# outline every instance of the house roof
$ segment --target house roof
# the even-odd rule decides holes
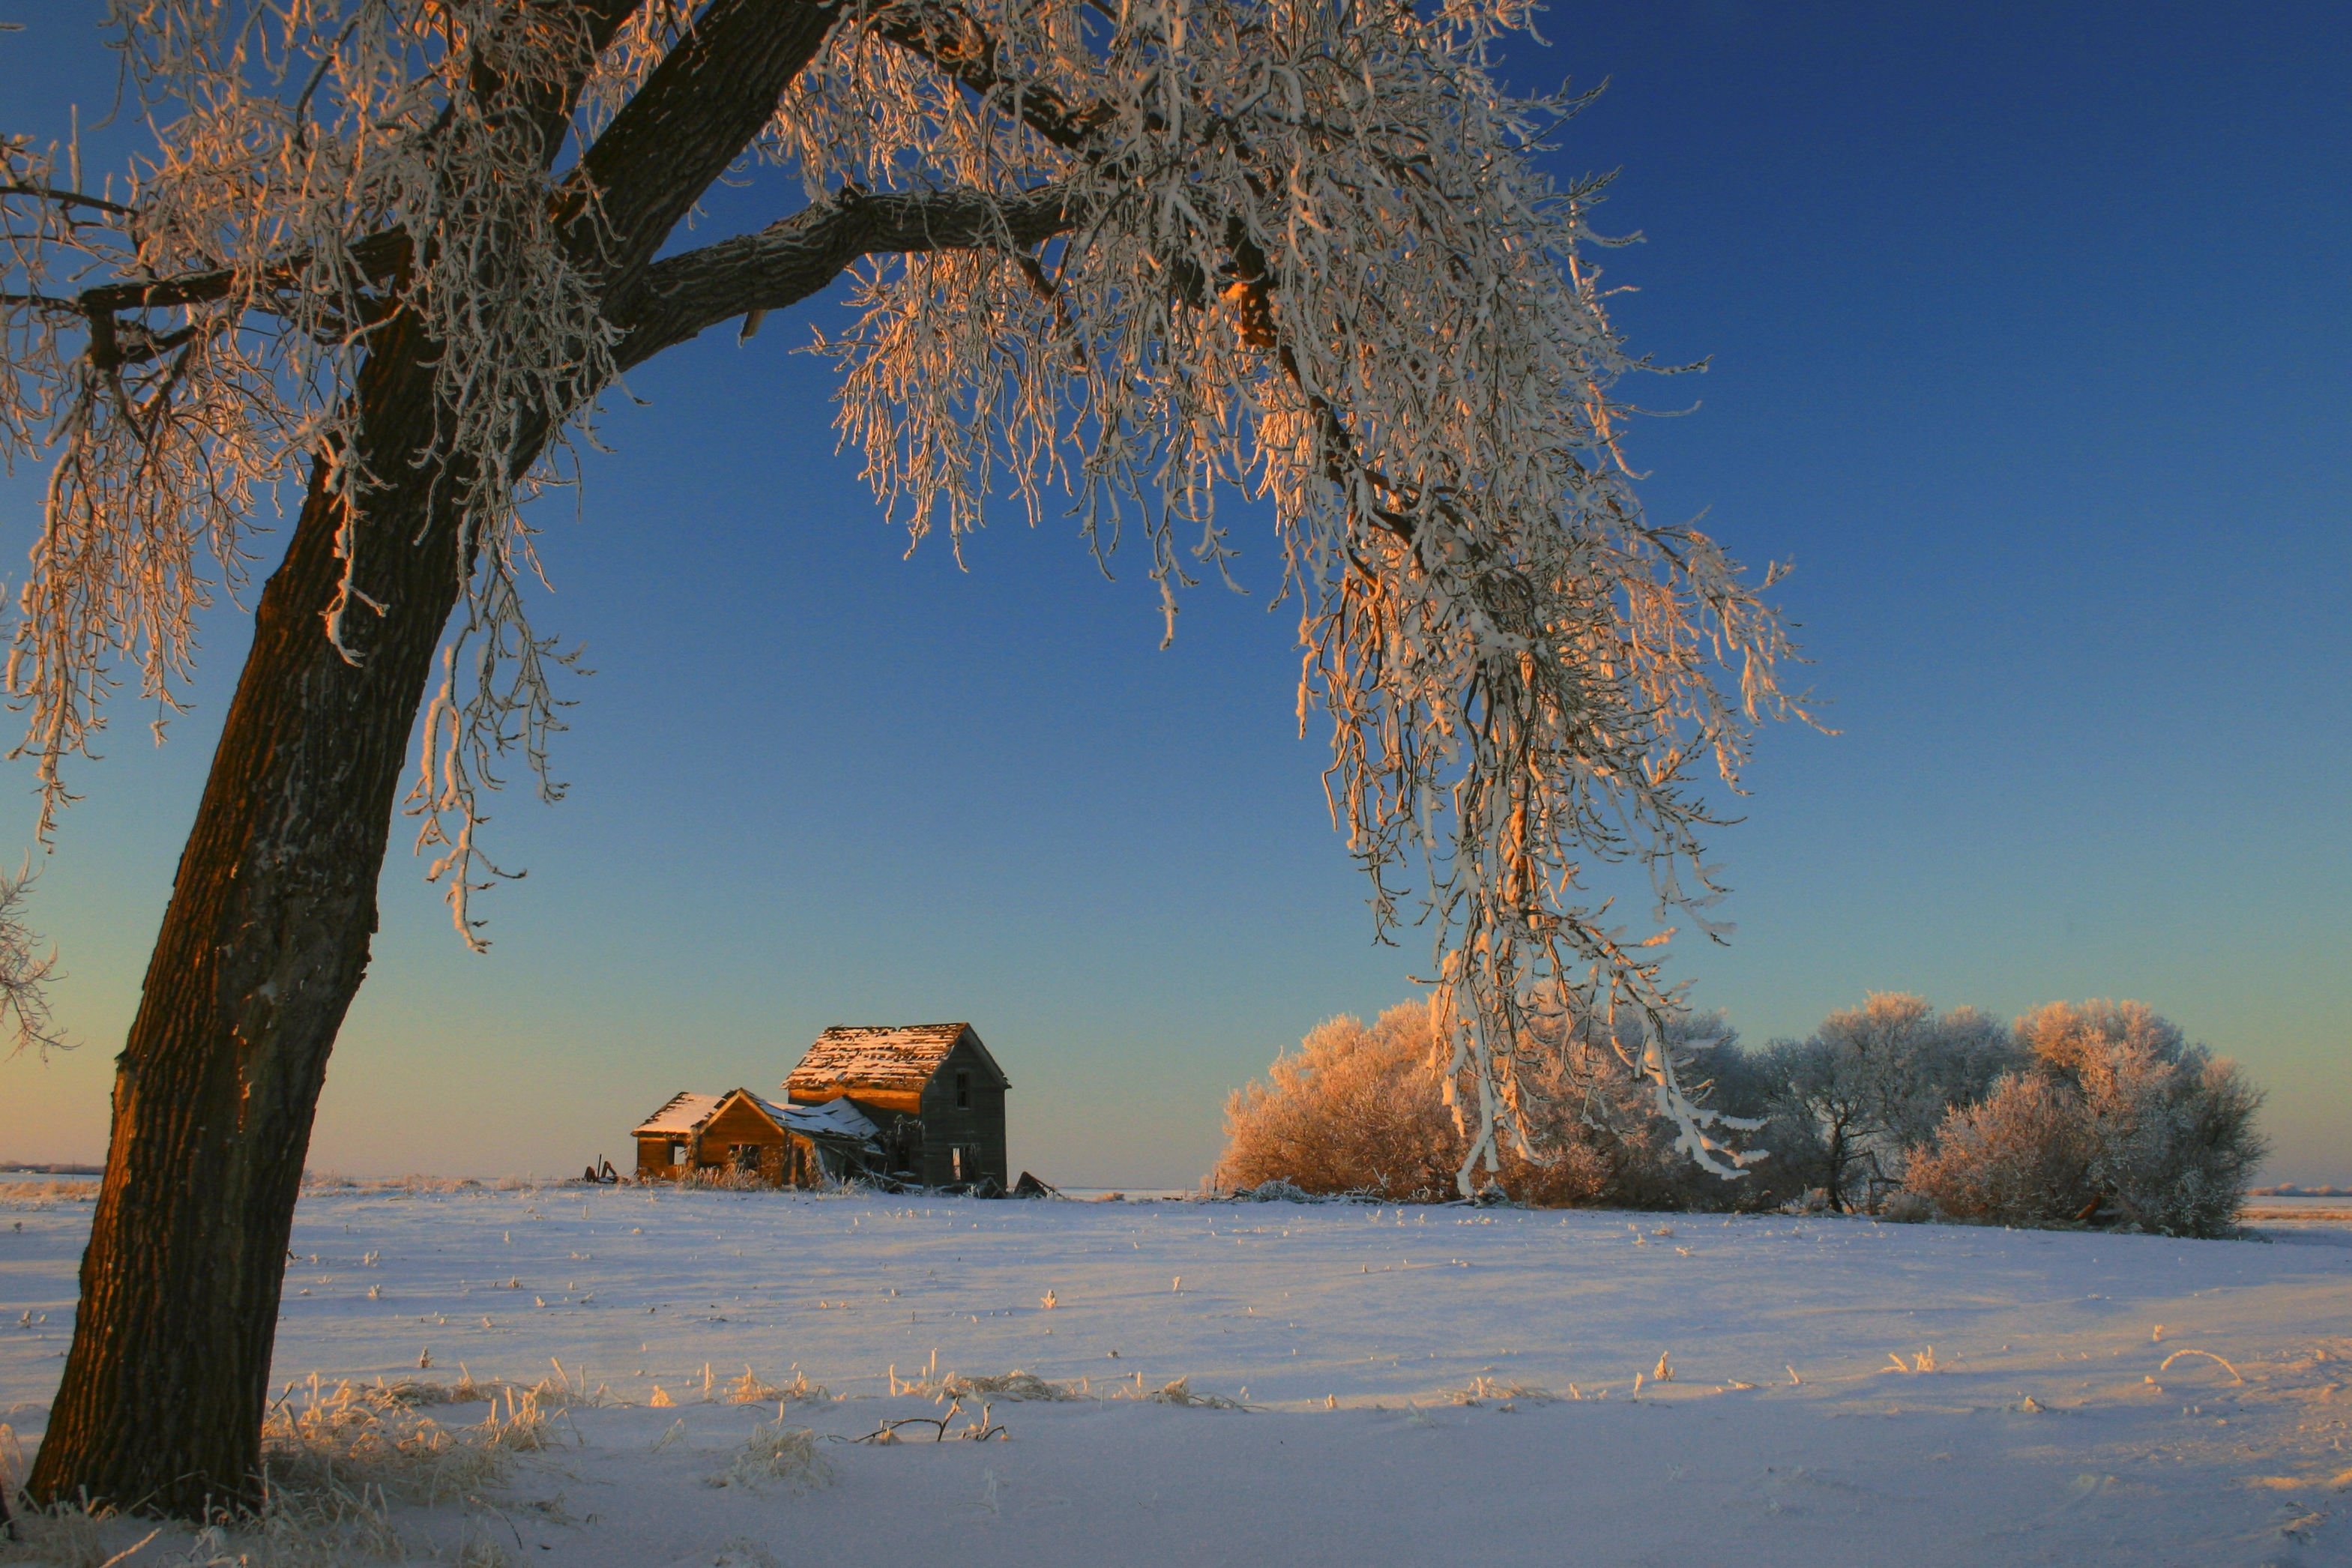
[[[835,1026],[824,1030],[783,1083],[786,1096],[834,1089],[919,1092],[965,1037],[1001,1082],[1003,1075],[967,1022],[904,1026]]]
[[[816,1106],[796,1106],[776,1103],[740,1088],[723,1096],[709,1096],[680,1092],[633,1132],[633,1136],[690,1135],[699,1130],[730,1100],[740,1095],[780,1128],[806,1137],[865,1144],[871,1142],[878,1132],[873,1122],[854,1106],[840,1100]]]
[[[869,1143],[878,1133],[874,1122],[844,1098],[812,1106],[778,1106],[763,1100],[759,1102],[794,1131],[812,1138],[827,1138]]]
[[[634,1131],[632,1135],[688,1134],[695,1131],[717,1110],[723,1097],[700,1095],[681,1091]]]

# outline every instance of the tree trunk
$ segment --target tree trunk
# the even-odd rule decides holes
[[[1842,1119],[1833,1124],[1825,1159],[1827,1177],[1825,1194],[1826,1200],[1832,1212],[1847,1212],[1843,1194],[1844,1170],[1848,1161],[1845,1124]]]
[[[428,436],[435,408],[430,349],[405,320],[387,327],[359,382],[361,449],[386,487],[368,494],[357,584],[387,607],[381,618],[358,608],[346,620],[360,665],[339,657],[320,625],[342,571],[334,551],[339,505],[314,479],[285,559],[262,593],[254,634],[118,1068],[109,1160],[80,1274],[80,1304],[63,1382],[28,1485],[37,1501],[87,1498],[125,1508],[200,1518],[256,1501],[260,1436],[291,1222],[314,1111],[334,1037],[365,969],[394,794],[434,651],[461,584],[451,520],[428,503],[433,474],[408,462]]]
[[[247,654],[118,1068],[109,1161],[82,1268],[74,1342],[28,1489],[37,1500],[76,1500],[197,1518],[258,1500],[259,1428],[301,1167],[331,1045],[364,972],[397,782],[438,639],[466,580],[442,470],[412,463],[435,431],[435,349],[404,315],[377,330],[357,386],[360,457],[384,487],[365,495],[353,583],[386,612],[350,611],[343,634],[362,659],[346,663],[320,625],[341,578],[339,504],[314,481],[284,561],[265,587]],[[747,308],[782,308],[816,290],[864,249],[889,241],[930,249],[926,206],[901,202],[875,209],[912,223],[906,236],[845,231],[814,260],[787,244],[772,277],[745,258],[732,282],[747,295],[679,313],[668,293],[636,294],[660,246],[701,194],[752,141],[841,13],[808,0],[714,0],[582,157],[602,220],[581,223],[571,243],[635,331],[624,357],[632,364]],[[554,157],[577,80],[544,95],[542,120],[512,127]],[[604,47],[636,0],[581,0],[595,50]],[[528,468],[561,411],[546,410],[509,462]],[[1065,226],[1057,195],[1025,216],[1038,238]],[[719,288],[693,254],[677,259],[709,294]]]

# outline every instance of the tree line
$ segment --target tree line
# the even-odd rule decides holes
[[[2105,1226],[2168,1235],[2210,1237],[2230,1231],[2268,1147],[2256,1122],[2263,1094],[2243,1073],[2139,1001],[2053,1002],[2007,1024],[1973,1006],[1938,1012],[1916,994],[1874,993],[1859,1007],[1832,1012],[1810,1036],[1747,1047],[1717,1013],[1670,1016],[1664,1034],[1708,1107],[1748,1126],[1725,1136],[1742,1165],[1727,1182],[1685,1157],[1672,1122],[1656,1115],[1637,1046],[1603,1026],[1538,1027],[1523,1052],[1519,1131],[1488,1180],[1495,1194],[1541,1206],[1760,1210],[1799,1205],[1887,1216],[2030,1226]],[[1451,1109],[1427,1006],[1405,1003],[1367,1023],[1345,1015],[1320,1025],[1226,1104],[1227,1145],[1213,1180],[1234,1189],[1285,1181],[1310,1194],[1360,1193],[1402,1202],[1449,1197],[1468,1134]]]

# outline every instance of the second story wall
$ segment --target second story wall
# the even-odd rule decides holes
[[[1001,1187],[1010,1187],[1006,1123],[1006,1091],[1003,1081],[968,1039],[958,1044],[926,1085],[921,1097],[925,1150],[924,1182],[940,1186],[955,1181],[951,1149],[961,1146],[977,1150],[980,1173],[993,1178]]]

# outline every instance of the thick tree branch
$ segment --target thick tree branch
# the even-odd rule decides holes
[[[628,293],[627,274],[644,266],[707,187],[759,132],[785,88],[814,55],[839,13],[814,0],[717,0],[584,154],[568,201],[578,205],[583,183],[598,190],[610,239],[596,261]],[[869,23],[886,37],[936,65],[977,92],[998,92],[1026,124],[1055,144],[1076,149],[1109,112],[1106,104],[1076,110],[1049,90],[1031,84],[1015,92],[995,67],[996,45],[976,20],[958,6],[908,0],[876,12]],[[85,315],[221,300],[237,289],[238,273],[225,268],[149,280],[134,279],[85,289],[73,300]],[[372,284],[388,281],[407,258],[407,235],[387,231],[353,241],[350,253]],[[595,47],[602,49],[642,0],[582,0]],[[583,217],[574,231],[584,251],[596,249],[594,228]],[[263,277],[295,281],[300,258]],[[549,114],[567,113],[579,87],[573,82],[563,90],[564,107],[546,106]],[[559,129],[551,121],[542,131],[551,158]]]
[[[1076,220],[1065,187],[1056,184],[1011,196],[968,191],[840,197],[810,207],[754,234],[734,237],[656,263],[611,320],[627,333],[615,356],[624,371],[721,322],[750,312],[784,309],[822,290],[861,256],[976,248],[1025,249],[1072,227]]]
[[[583,260],[628,291],[632,274],[643,269],[675,225],[766,123],[784,89],[821,46],[835,12],[810,0],[713,0],[693,32],[672,51],[584,154],[563,201],[575,210],[571,235]],[[85,289],[72,301],[102,337],[114,312],[206,302],[226,299],[241,288],[239,271],[224,268],[163,279],[128,280]],[[369,284],[387,283],[407,261],[407,234],[390,230],[355,240],[349,253]],[[552,163],[582,82],[574,80],[546,89],[530,110],[544,161]],[[592,48],[601,51],[643,0],[578,0]],[[299,284],[303,258],[299,256],[260,276],[261,289]],[[585,216],[585,191],[598,192],[604,222]]]
[[[135,279],[83,289],[73,301],[85,314],[152,308],[167,308],[226,299],[236,289],[238,271],[225,268],[154,279]],[[369,282],[381,284],[394,277],[409,258],[409,238],[405,231],[394,230],[371,235],[352,242],[348,251]],[[299,253],[282,265],[261,274],[261,286],[298,287],[307,253]]]
[[[830,6],[802,0],[715,0],[587,151],[574,177],[572,199],[583,209],[572,224],[572,240],[583,263],[625,286],[645,267],[703,193],[748,146],[773,114],[782,92],[815,54],[839,14]],[[604,220],[600,224],[583,210],[593,190]]]

